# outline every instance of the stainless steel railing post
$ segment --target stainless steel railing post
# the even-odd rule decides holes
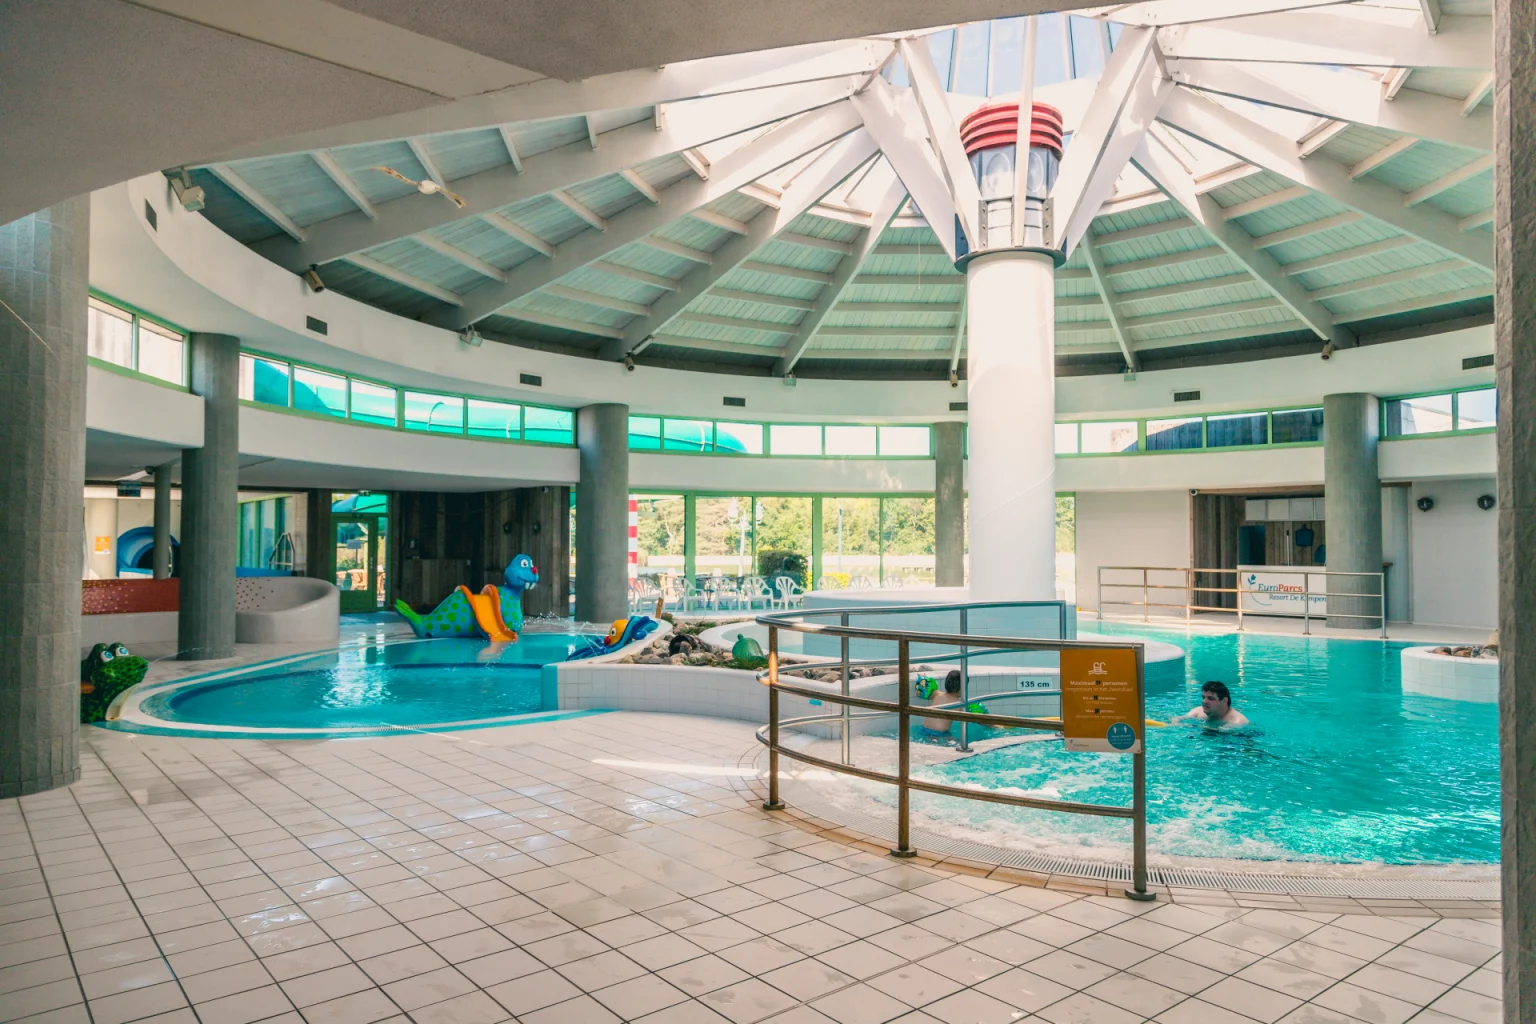
[[[1097,619],[1102,621],[1103,617],[1103,607],[1102,592],[1103,584],[1102,577],[1103,567],[1101,566],[1097,571],[1096,579],[1097,599]]]
[[[1142,567],[1143,583],[1143,607],[1144,623],[1149,621],[1149,572],[1148,568]]]
[[[1310,578],[1309,574],[1303,573],[1304,619],[1304,635],[1310,635]]]
[[[851,707],[844,702],[841,709],[841,760],[843,765],[849,765],[851,758]],[[843,635],[840,642],[841,652],[841,693],[846,699],[850,694],[849,638]],[[849,624],[849,613],[845,611],[841,613],[841,624],[845,629]]]
[[[1244,607],[1243,597],[1245,592],[1243,588],[1243,584],[1241,572],[1234,570],[1234,575],[1237,605],[1237,627],[1238,631],[1242,631],[1244,627],[1243,621]]]
[[[909,642],[905,639],[899,640],[898,673],[899,728],[898,737],[898,812],[897,847],[891,852],[894,857],[909,858],[916,855],[910,844],[910,724],[911,690],[910,685]]]
[[[969,697],[968,646],[963,643],[960,647],[961,657],[961,701],[963,709],[969,706]],[[968,723],[961,721],[959,725],[959,741],[958,750],[962,752],[968,752]],[[968,609],[962,608],[960,612],[960,634],[964,636],[968,635]]]
[[[769,625],[768,671],[769,699],[769,789],[768,800],[762,805],[764,810],[780,810],[785,807],[779,796],[779,755],[780,739],[778,675],[778,627]]]
[[[1133,844],[1132,889],[1124,891],[1127,898],[1139,901],[1152,901],[1157,897],[1147,889],[1146,833],[1147,811],[1146,780],[1146,754],[1148,744],[1145,703],[1145,647],[1137,646],[1136,651],[1136,673],[1138,685],[1141,751],[1133,755]]]

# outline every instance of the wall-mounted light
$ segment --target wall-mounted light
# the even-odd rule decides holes
[[[462,330],[459,335],[460,340],[466,345],[473,348],[480,347],[484,339],[472,325]]]
[[[1428,496],[1417,499],[1416,504],[1420,511],[1427,512],[1433,509],[1435,505],[1434,499]]]
[[[1478,497],[1477,502],[1478,507],[1486,512],[1496,507],[1497,501],[1495,496],[1486,494]]]
[[[949,374],[949,385],[953,388],[958,388],[959,382],[957,371],[952,370]]]
[[[632,372],[636,369],[636,365],[631,355],[626,355],[622,361],[627,372]]]
[[[185,168],[180,168],[179,175],[169,179],[173,191],[181,205],[188,212],[199,212],[204,208],[206,200],[205,190],[201,187],[192,185],[188,173]]]
[[[303,280],[312,292],[318,293],[326,290],[326,286],[318,272],[318,266],[312,263],[309,268],[301,275]]]

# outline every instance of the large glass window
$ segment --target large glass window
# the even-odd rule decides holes
[[[404,427],[409,430],[439,433],[460,434],[464,432],[464,399],[454,396],[408,391],[404,392]]]
[[[771,455],[784,455],[817,456],[823,455],[822,436],[822,427],[818,425],[780,424],[771,424],[769,430]]]
[[[935,504],[933,498],[881,498],[882,584],[886,586],[931,585],[935,582],[934,546],[935,532]]]
[[[659,450],[661,446],[661,417],[630,416],[628,422],[628,447],[632,450]]]
[[[830,456],[863,456],[872,457],[877,455],[877,432],[874,426],[829,425],[825,426],[825,453]]]
[[[929,457],[931,453],[930,428],[925,426],[881,426],[879,430],[879,454],[883,457]]]
[[[352,378],[350,382],[351,396],[351,418],[356,421],[394,427],[397,422],[397,393],[395,389]]]
[[[521,406],[515,404],[475,399],[469,399],[467,405],[468,434],[472,436],[502,440],[517,440],[521,435]]]
[[[947,89],[951,78],[954,45],[956,34],[955,30],[951,30],[930,34],[928,38],[930,54],[936,69],[939,80]]]
[[[1056,423],[1054,434],[1054,448],[1056,455],[1078,454],[1078,423]]]
[[[1038,26],[1035,79],[1035,86],[1048,85],[1068,80],[1071,76],[1068,60],[1068,51],[1064,15],[1057,13],[1038,16]]]
[[[1202,420],[1199,416],[1173,419],[1148,420],[1146,426],[1146,451],[1156,451],[1200,449],[1203,445]]]
[[[524,410],[524,439],[543,443],[572,444],[575,440],[575,416],[573,411],[533,406],[527,406]]]
[[[1080,424],[1081,452],[1085,454],[1094,454],[1132,452],[1137,451],[1138,437],[1138,425],[1136,421],[1120,421],[1118,422],[1087,422]]]
[[[282,406],[289,405],[289,364],[250,355],[242,355],[240,360],[239,397],[244,400]]]
[[[1018,92],[1022,83],[1024,37],[1026,17],[998,19],[993,24],[992,38],[991,95],[1014,93]]]
[[[293,370],[293,407],[300,410],[340,417],[347,416],[347,378],[297,365]]]
[[[133,365],[133,314],[91,297],[88,310],[88,356],[130,369]]]
[[[987,22],[973,22],[963,26],[960,30],[956,71],[950,91],[967,95],[984,96],[988,94],[988,70],[991,24]]]
[[[1497,416],[1497,388],[1488,388],[1477,390],[1460,392],[1457,396],[1457,429],[1466,430],[1492,428],[1496,426]]]
[[[1408,436],[1417,434],[1445,432],[1454,429],[1453,408],[1453,398],[1451,393],[1392,400],[1386,403],[1386,435],[1391,436]]]
[[[697,531],[695,563],[697,574],[736,577],[750,574],[753,561],[753,504],[750,496],[732,497],[699,497],[696,502],[696,527]]]
[[[706,452],[713,450],[713,422],[704,420],[676,419],[668,418],[663,423],[663,449],[671,451]]]
[[[184,340],[181,334],[140,318],[138,322],[138,344],[137,369],[142,373],[179,385],[185,384]]]
[[[763,454],[763,425],[751,423],[717,422],[715,426],[715,451],[723,453],[757,455]]]
[[[681,575],[685,564],[685,501],[682,495],[633,495],[637,512],[637,554],[640,575]]]
[[[756,530],[756,572],[764,577],[777,596],[783,596],[783,587],[776,583],[778,577],[787,576],[801,589],[809,589],[812,559],[812,515],[813,499],[802,497],[775,497],[757,497]]]
[[[1207,417],[1206,423],[1206,447],[1229,447],[1267,444],[1268,413],[1250,413]]]
[[[1323,408],[1309,408],[1276,411],[1271,414],[1271,441],[1275,444],[1300,443],[1311,443],[1321,441],[1323,424]]]
[[[1074,78],[1093,77],[1102,74],[1104,68],[1106,42],[1101,23],[1077,16],[1068,16],[1072,46]]]
[[[880,498],[823,498],[823,555],[822,559],[823,573],[828,587],[872,587],[880,578]]]

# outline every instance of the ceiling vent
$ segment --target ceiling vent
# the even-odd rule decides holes
[[[328,322],[312,316],[306,316],[306,329],[314,333],[322,335],[328,335]]]
[[[1494,366],[1495,364],[1495,357],[1491,354],[1486,355],[1463,358],[1461,365],[1464,371]]]
[[[747,403],[745,397],[737,397],[727,396],[723,398],[723,405],[729,407],[745,408]]]
[[[542,376],[526,373],[519,373],[519,384],[532,387],[542,387]]]
[[[157,213],[147,199],[144,202],[144,213],[146,221],[152,230],[157,230]]]
[[[963,412],[968,410],[968,402],[964,401],[949,402],[949,411],[954,412]]]
[[[1201,400],[1202,394],[1200,390],[1173,391],[1173,400],[1176,403],[1189,402],[1196,402]]]

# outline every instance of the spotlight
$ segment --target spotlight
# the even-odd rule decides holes
[[[797,383],[797,377],[792,371],[785,374],[783,378],[783,384],[787,387],[794,387]]]
[[[1321,359],[1325,361],[1329,360],[1334,351],[1334,346],[1332,342],[1326,343],[1321,352]]]
[[[459,335],[459,339],[466,345],[473,348],[480,347],[484,339],[472,325],[462,330]]]
[[[949,374],[949,385],[953,388],[958,388],[959,384],[959,380],[957,372],[952,370]]]
[[[1417,499],[1416,504],[1421,511],[1426,512],[1432,510],[1435,506],[1435,502],[1433,498],[1428,496]]]
[[[631,355],[626,355],[622,361],[627,372],[632,372],[636,369],[636,365]]]
[[[172,177],[170,181],[172,189],[183,208],[188,212],[198,212],[204,208],[206,198],[204,189],[198,186],[193,186],[185,168],[181,168],[178,177]]]
[[[1497,503],[1496,498],[1492,495],[1485,494],[1479,497],[1476,502],[1479,508],[1485,511],[1493,510]]]
[[[301,276],[312,292],[318,293],[326,290],[326,286],[318,272],[318,265],[312,264]]]

